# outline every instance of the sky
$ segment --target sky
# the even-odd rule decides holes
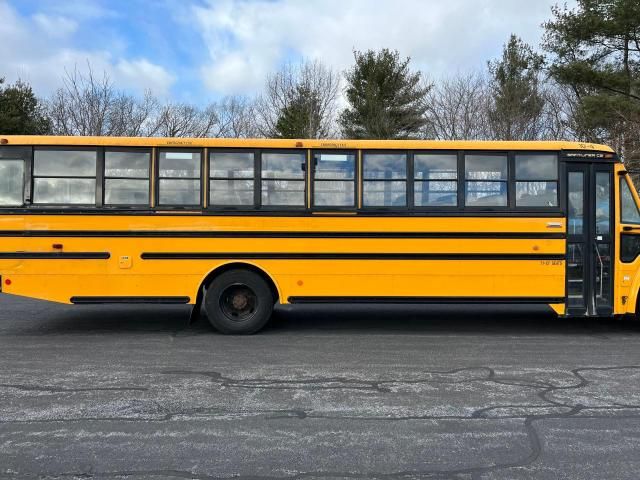
[[[514,33],[537,48],[543,32],[540,24],[551,17],[551,6],[558,3],[574,6],[575,1],[543,0],[126,0],[0,0],[0,76],[12,82],[19,78],[31,83],[38,95],[47,96],[61,85],[65,72],[92,70],[100,76],[105,71],[116,86],[139,96],[148,89],[160,98],[202,104],[230,95],[253,95],[261,89],[266,75],[288,62],[316,59],[339,71],[344,71],[353,62],[353,50],[390,48],[412,58],[412,66],[433,79],[486,68],[487,59],[498,58],[510,34]]]

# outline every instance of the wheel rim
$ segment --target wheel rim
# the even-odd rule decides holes
[[[231,320],[237,322],[245,321],[253,316],[257,308],[258,299],[256,294],[251,288],[244,284],[239,283],[228,286],[222,293],[220,297],[220,308],[224,315]]]

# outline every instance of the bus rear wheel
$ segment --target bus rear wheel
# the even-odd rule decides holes
[[[227,334],[253,334],[263,328],[269,320],[273,311],[274,299],[270,288],[266,281],[258,274],[249,270],[235,269],[223,273],[213,279],[205,290],[204,305],[207,317],[212,326],[222,333]]]

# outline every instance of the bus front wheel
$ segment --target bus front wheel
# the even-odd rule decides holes
[[[264,327],[271,317],[274,303],[274,299],[270,288],[266,281],[258,274],[248,270],[237,269],[227,271],[214,278],[207,287],[205,291],[204,304],[206,314],[209,321],[219,332],[227,334],[251,334],[255,333]]]

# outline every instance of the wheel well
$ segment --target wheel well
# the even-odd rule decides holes
[[[239,269],[249,270],[261,276],[266,281],[270,288],[275,302],[279,301],[279,294],[275,283],[269,275],[262,269],[254,265],[246,263],[236,262],[224,264],[209,272],[202,282],[198,290],[197,299],[196,304],[201,304],[203,297],[203,290],[215,277],[230,270]]]

